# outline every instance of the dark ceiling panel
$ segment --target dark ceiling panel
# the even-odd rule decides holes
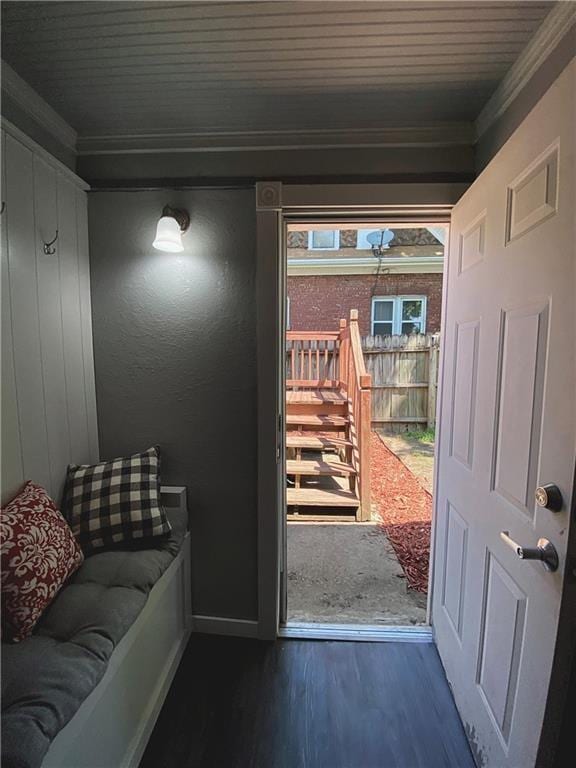
[[[11,2],[2,2],[2,43],[4,59],[48,101],[83,136],[161,132],[263,131],[341,129],[361,130],[422,123],[473,121],[554,4],[550,2],[415,2],[405,2]]]

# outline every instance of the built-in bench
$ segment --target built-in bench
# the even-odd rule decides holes
[[[168,492],[168,512],[173,532],[154,549],[105,552],[89,557],[44,613],[33,635],[19,644],[2,644],[2,768],[121,768],[137,766],[190,634],[191,616],[190,547],[186,510],[171,506]]]

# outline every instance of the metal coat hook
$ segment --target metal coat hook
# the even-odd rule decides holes
[[[53,247],[56,242],[58,238],[58,229],[56,232],[54,239],[48,242],[43,244],[43,251],[45,255],[53,255],[56,253],[56,249]]]

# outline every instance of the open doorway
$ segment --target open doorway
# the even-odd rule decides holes
[[[437,383],[440,340],[444,250],[449,225],[412,221],[353,221],[317,220],[288,222],[285,239],[286,299],[285,377],[286,383],[286,570],[285,621],[288,626],[345,625],[380,627],[421,627],[428,623],[427,606]]]

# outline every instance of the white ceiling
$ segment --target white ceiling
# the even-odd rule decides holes
[[[2,57],[83,137],[123,135],[232,132],[365,131],[400,126],[415,126],[472,122],[554,5],[550,2],[405,2],[167,2],[2,2]]]

